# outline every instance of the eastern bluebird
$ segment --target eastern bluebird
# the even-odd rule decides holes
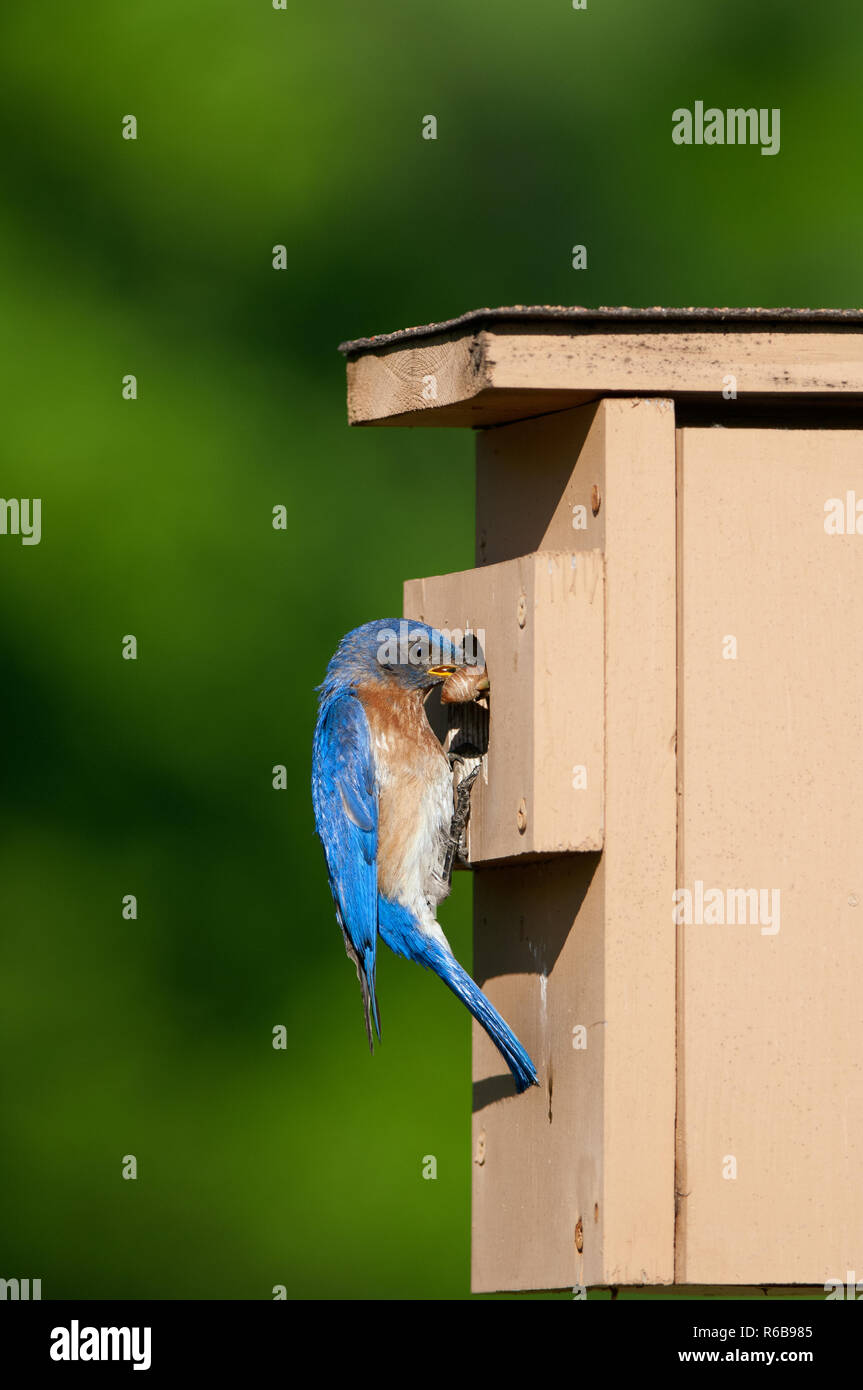
[[[456,960],[436,918],[436,906],[449,893],[451,865],[466,807],[464,793],[455,811],[451,766],[425,715],[424,698],[437,685],[444,703],[467,702],[489,686],[483,667],[465,662],[463,648],[424,623],[381,620],[360,626],[342,638],[321,686],[313,749],[312,792],[317,831],[324,848],[329,881],[348,956],[354,961],[362,991],[369,1046],[373,1049],[373,1029],[382,1037],[375,988],[376,941],[378,933],[393,951],[432,969],[469,1009],[497,1047],[513,1075],[518,1093],[538,1083],[533,1062],[506,1023]]]

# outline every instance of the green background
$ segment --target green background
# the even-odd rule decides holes
[[[851,4],[593,0],[579,13],[566,0],[327,3],[274,10],[270,0],[78,0],[76,4],[6,2],[0,22],[3,496],[43,498],[42,544],[0,536],[0,688],[2,695],[0,1042],[0,1276],[43,1279],[43,1297],[269,1298],[278,1283],[293,1297],[465,1297],[469,1288],[469,1016],[432,976],[385,953],[378,978],[386,1040],[372,1061],[364,1039],[359,990],[333,915],[307,793],[315,688],[339,636],[362,620],[399,614],[403,578],[472,564],[472,440],[467,431],[347,430],[340,340],[444,318],[478,306],[519,303],[859,306],[862,9]],[[694,103],[781,108],[781,153],[672,145],[671,111]],[[470,966],[470,881],[462,874],[441,918],[460,958]],[[572,244],[588,245],[588,270],[572,271]],[[138,661],[120,659],[123,635],[137,635]],[[423,115],[438,116],[438,141],[421,139]],[[138,1181],[121,1179],[123,1155],[137,1155]],[[124,374],[138,376],[138,400],[121,399]],[[121,139],[123,115],[137,116],[138,141]],[[123,920],[121,899],[137,894],[138,920]],[[272,789],[273,765],[287,765],[288,790]],[[288,507],[288,530],[271,527],[274,505]],[[275,244],[287,246],[288,270],[271,268]],[[287,1026],[288,1050],[272,1049],[274,1025]],[[426,1154],[437,1156],[437,1181],[421,1178]]]

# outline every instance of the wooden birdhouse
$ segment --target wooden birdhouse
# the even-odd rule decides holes
[[[535,1059],[542,1085],[519,1097],[486,1034],[474,1027],[473,1286],[476,1291],[634,1285],[822,1286],[863,1267],[863,334],[863,311],[529,309],[515,307],[346,344],[350,423],[476,429],[476,569],[407,582],[404,615],[445,628],[482,630],[490,682],[488,743],[473,793],[467,852],[475,877],[474,975]]]

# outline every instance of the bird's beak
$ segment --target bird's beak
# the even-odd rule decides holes
[[[484,692],[489,691],[490,687],[488,676],[487,675],[482,677],[475,687],[478,694]]]

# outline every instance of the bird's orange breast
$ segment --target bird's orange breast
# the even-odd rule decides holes
[[[378,890],[392,900],[405,900],[405,892],[428,892],[440,854],[441,837],[446,835],[452,813],[452,784],[448,761],[427,720],[421,694],[370,682],[357,688],[369,725],[379,787]]]

